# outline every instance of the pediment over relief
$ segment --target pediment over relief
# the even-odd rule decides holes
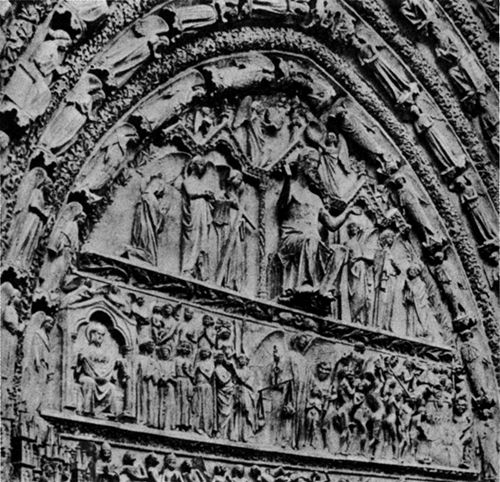
[[[394,334],[440,344],[449,341],[451,320],[467,312],[457,299],[442,301],[435,280],[452,279],[442,263],[431,273],[422,263],[421,244],[436,255],[445,253],[447,242],[443,229],[418,181],[405,166],[393,173],[398,164],[394,147],[386,143],[378,127],[361,111],[327,87],[313,94],[322,100],[330,93],[333,106],[322,117],[300,99],[301,91],[227,97],[186,110],[160,131],[125,168],[121,162],[121,180],[112,193],[99,190],[99,184],[77,180],[74,192],[85,197],[86,204],[107,195],[108,204],[82,250],[125,259],[132,263],[236,292],[250,298],[260,298]],[[108,161],[100,167],[113,166],[113,158],[127,156],[127,146],[136,141],[125,123],[116,141],[102,148]],[[294,72],[300,78],[307,73]]]

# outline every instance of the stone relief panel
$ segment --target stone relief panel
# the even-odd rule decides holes
[[[245,296],[256,296],[299,307],[308,304],[319,313],[329,314],[341,320],[435,343],[448,341],[451,319],[458,314],[447,315],[444,301],[440,296],[437,282],[422,263],[419,242],[430,252],[446,248],[448,242],[439,221],[432,212],[423,190],[409,179],[410,172],[404,168],[397,169],[399,160],[384,149],[384,140],[377,128],[362,117],[354,105],[341,98],[328,111],[328,117],[318,119],[298,97],[277,94],[224,98],[217,107],[209,104],[188,110],[160,133],[159,137],[127,163],[116,164],[122,180],[84,247],[84,251],[125,258],[140,266],[149,265],[160,271],[236,291]],[[110,166],[98,158],[91,174],[82,173],[73,190],[73,196],[87,205],[102,200],[105,177],[97,166]],[[115,146],[128,142],[130,125],[125,124],[114,133],[117,140],[105,142]],[[282,64],[300,80],[306,75],[294,61]],[[308,94],[323,99],[335,92],[326,85],[323,91]],[[387,190],[375,182],[376,175],[386,180]],[[117,149],[117,162],[127,154]]]
[[[154,432],[172,436],[189,433],[191,440],[219,440],[306,454],[312,451],[325,457],[350,456],[453,467],[472,468],[475,443],[471,430],[471,395],[463,382],[466,374],[459,365],[401,356],[373,350],[363,343],[351,344],[264,323],[141,292],[124,285],[76,277],[71,283],[76,289],[67,293],[64,307],[57,315],[62,331],[62,345],[54,355],[63,359],[61,399],[52,396],[49,410],[146,427]],[[472,349],[468,353],[469,358],[477,357],[478,362],[468,364],[469,370],[481,367],[480,355]],[[34,387],[39,381],[26,379]]]

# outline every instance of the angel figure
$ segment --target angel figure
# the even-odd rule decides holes
[[[259,100],[253,100],[251,96],[246,96],[241,102],[234,119],[233,123],[233,127],[241,144],[243,150],[251,161],[253,165],[258,166],[262,165],[266,161],[262,157],[263,151],[265,144],[265,138],[263,130],[263,118],[265,110],[264,105]]]
[[[328,193],[332,196],[341,199],[348,204],[355,196],[359,191],[364,182],[354,170],[350,166],[351,161],[346,140],[342,134],[337,134],[332,131],[328,131],[324,142],[321,148],[321,156],[318,171],[319,176]]]
[[[156,266],[158,262],[158,237],[164,227],[164,220],[165,214],[160,204],[160,202],[165,192],[165,184],[160,174],[151,176],[147,183],[143,182],[141,186],[141,193],[140,198],[135,207],[132,227],[131,240],[131,249],[129,254]]]
[[[91,67],[91,73],[94,73],[105,80],[106,84],[114,88],[118,88],[124,85],[142,63],[150,57],[156,55],[159,44],[166,42],[166,36],[170,30],[167,22],[157,15],[150,15],[137,21],[119,37],[112,42],[97,59]]]
[[[110,134],[92,155],[83,166],[76,179],[71,192],[80,192],[84,194],[88,202],[96,202],[102,199],[99,194],[103,194],[105,188],[110,182],[114,180],[127,169],[128,165],[133,159],[136,151],[135,151],[139,138],[136,128],[132,124],[126,123],[122,123]]]

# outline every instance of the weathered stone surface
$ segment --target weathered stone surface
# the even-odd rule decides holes
[[[497,480],[499,456],[498,220],[495,180],[498,175],[498,94],[477,35],[459,33],[482,21],[492,34],[494,4],[470,2],[481,21],[458,15],[460,1],[363,0],[234,2],[65,0],[44,8],[8,6],[0,12],[7,24],[2,71],[5,87],[0,100],[0,140],[2,204],[2,449],[0,465],[6,481],[294,482]]]

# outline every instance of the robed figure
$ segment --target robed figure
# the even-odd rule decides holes
[[[154,265],[157,265],[158,259],[158,237],[164,226],[164,215],[160,203],[165,191],[165,186],[160,174],[150,178],[146,185],[142,185],[140,198],[136,205],[133,219],[131,239],[131,244],[133,248],[133,254],[142,259]]]
[[[32,334],[27,336],[24,342],[25,350],[25,358],[23,361],[23,376],[22,380],[23,396],[28,413],[33,414],[42,407],[42,404],[46,403],[49,393],[48,387],[53,374],[54,368],[49,337],[55,323],[53,318],[47,315],[42,310],[33,315],[30,324],[33,328]]]
[[[207,168],[207,162],[205,158],[198,156],[192,160],[188,169],[188,175],[183,182],[181,191],[183,196],[182,211],[182,236],[181,240],[182,266],[181,270],[183,275],[196,278],[205,281],[209,278],[210,271],[209,251],[210,247],[210,237],[212,226],[212,204],[215,198],[214,194],[206,180]]]
[[[322,226],[333,232],[337,231],[350,213],[355,211],[351,208],[347,209],[338,217],[331,216],[327,210],[321,198],[311,190],[320,183],[317,173],[319,162],[319,154],[315,149],[305,148],[300,155],[297,165],[297,176],[292,181],[287,174],[278,203],[278,214],[281,221],[281,237],[278,250],[278,254],[282,263],[284,272],[283,287],[283,295],[288,296],[295,293],[308,293],[318,292],[323,295],[328,295],[333,288],[343,263],[335,259],[335,253],[321,239],[320,230]]]

